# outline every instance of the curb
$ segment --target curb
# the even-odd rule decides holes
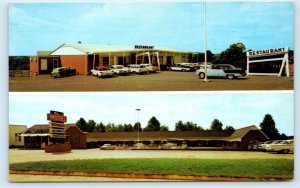
[[[11,174],[42,175],[65,176],[73,176],[94,177],[103,177],[120,178],[147,179],[151,179],[172,180],[195,181],[239,181],[248,182],[253,181],[251,182],[266,181],[289,181],[292,179],[288,178],[258,178],[236,177],[221,177],[203,176],[181,175],[176,175],[154,174],[141,174],[119,173],[109,173],[87,172],[73,172],[51,171],[46,171],[14,170],[9,170],[10,175]]]

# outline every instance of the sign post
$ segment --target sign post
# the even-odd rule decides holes
[[[246,53],[247,57],[247,75],[273,75],[282,76],[283,71],[285,67],[285,71],[287,77],[289,77],[290,76],[289,71],[289,60],[288,55],[289,49],[290,48],[287,47],[283,48],[277,48],[267,49],[263,50],[249,51]]]
[[[50,113],[47,114],[47,120],[49,120],[49,142],[47,146],[45,147],[45,151],[50,153],[57,152],[63,152],[70,151],[71,149],[71,145],[68,143],[66,143],[66,128],[64,123],[67,122],[67,118],[62,112],[54,111],[51,110]]]

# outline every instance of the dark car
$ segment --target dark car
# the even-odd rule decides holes
[[[52,72],[51,73],[51,77],[55,78],[59,77],[63,77],[75,75],[76,73],[76,69],[71,69],[68,67],[60,67],[58,68],[54,68]]]

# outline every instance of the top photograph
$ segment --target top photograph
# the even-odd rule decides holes
[[[9,45],[9,92],[54,91],[56,92],[75,91],[197,91],[274,90],[294,90],[294,20],[293,3],[289,2],[241,2],[211,3],[201,2],[187,3],[169,2],[167,3],[12,3],[8,5],[9,17],[8,23]]]

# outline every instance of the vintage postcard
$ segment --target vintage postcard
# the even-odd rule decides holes
[[[12,3],[8,5],[9,13],[9,182],[64,182],[145,181],[290,181],[294,178],[294,15],[292,2],[233,2],[219,3],[213,2],[105,3]]]

